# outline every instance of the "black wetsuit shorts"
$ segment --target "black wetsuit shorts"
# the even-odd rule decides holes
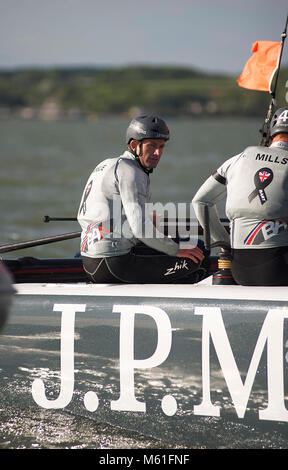
[[[203,262],[195,263],[190,259],[186,258],[172,257],[140,243],[133,248],[128,254],[117,256],[102,258],[90,258],[82,256],[83,266],[91,281],[95,283],[147,283],[155,284],[192,283],[199,282],[208,273],[209,267],[209,256],[208,252]],[[203,246],[199,247],[204,251]]]
[[[277,248],[263,249],[236,249],[232,250],[232,256],[231,269],[233,277],[237,284],[248,286],[288,286],[288,247],[275,247]]]

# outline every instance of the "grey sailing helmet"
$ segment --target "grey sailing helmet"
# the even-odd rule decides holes
[[[275,111],[271,120],[270,127],[270,136],[273,137],[278,134],[281,133],[288,133],[288,107],[282,107]]]
[[[129,144],[131,140],[135,140],[140,141],[144,139],[162,139],[169,140],[169,130],[167,124],[160,118],[156,116],[152,115],[140,115],[132,120],[129,125],[127,129],[126,136],[126,143]]]

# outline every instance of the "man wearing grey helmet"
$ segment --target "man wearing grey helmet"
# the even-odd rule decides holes
[[[172,283],[177,282],[192,283],[199,280],[205,271],[200,267],[205,255],[198,246],[187,246],[183,249],[174,239],[159,232],[147,212],[145,207],[150,200],[150,175],[157,166],[162,155],[166,143],[169,139],[169,130],[166,123],[159,117],[151,115],[142,115],[132,120],[127,130],[126,137],[127,150],[117,158],[109,158],[100,163],[91,174],[84,190],[78,213],[78,221],[82,228],[81,245],[81,254],[85,271],[93,282],[156,283]]]
[[[277,110],[272,117],[270,127],[270,147],[258,146],[248,147],[241,153],[225,161],[215,173],[206,180],[194,197],[192,203],[200,224],[204,227],[205,221],[205,212],[208,208],[210,231],[212,242],[224,241],[231,244],[231,269],[234,280],[241,285],[263,286],[278,285],[288,285],[288,107],[284,107]],[[230,222],[230,237],[221,224],[218,214],[216,204],[226,198],[226,214]]]

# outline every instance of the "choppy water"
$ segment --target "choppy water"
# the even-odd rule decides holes
[[[57,122],[7,121],[0,121],[0,150],[1,170],[0,174],[1,218],[0,243],[5,244],[34,239],[57,234],[78,231],[78,223],[64,222],[43,223],[43,216],[72,217],[76,215],[83,188],[90,173],[97,164],[106,157],[117,156],[124,150],[125,131],[129,121],[125,119],[110,119],[96,122],[76,121]],[[202,182],[227,158],[237,153],[248,144],[257,144],[259,137],[259,129],[262,123],[257,120],[174,120],[168,121],[171,132],[171,137],[156,171],[151,175],[152,202],[189,202]],[[55,257],[73,255],[78,249],[78,239],[16,252],[18,256]],[[7,254],[7,258],[15,258],[15,252]]]
[[[181,446],[175,446],[171,444],[147,437],[141,434],[126,430],[90,419],[84,417],[76,416],[64,412],[49,410],[34,412],[30,410],[21,411],[13,408],[9,408],[1,411],[0,418],[0,449],[83,449],[96,449],[100,450],[109,449],[165,449],[174,448],[181,449]]]
[[[70,217],[76,215],[83,188],[92,169],[104,158],[119,155],[124,149],[124,137],[128,121],[123,118],[91,122],[80,121],[62,122],[0,121],[0,152],[1,166],[0,181],[1,203],[1,221],[0,244],[12,243],[80,230],[76,222],[59,222],[43,223],[43,216]],[[247,145],[257,144],[259,139],[259,129],[262,123],[257,120],[218,120],[174,120],[168,121],[171,132],[171,137],[161,161],[151,178],[153,202],[189,202],[202,182],[227,158],[239,152]],[[34,414],[0,406],[0,449],[45,448],[91,448],[95,449],[162,448],[169,449],[169,444],[106,425],[64,413],[48,412]],[[25,256],[48,257],[72,257],[78,250],[79,239],[9,253],[4,257],[11,258]]]

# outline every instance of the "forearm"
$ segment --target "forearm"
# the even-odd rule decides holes
[[[221,223],[217,210],[216,203],[226,197],[226,186],[216,181],[214,177],[210,176],[204,183],[197,192],[192,201],[192,204],[197,218],[202,227],[205,228],[205,208],[208,208],[208,219],[210,231],[210,235],[213,242],[226,241],[224,242],[229,243],[230,239],[229,235],[224,227]]]
[[[134,236],[145,244],[152,248],[165,253],[171,256],[176,256],[179,250],[179,245],[171,238],[165,235],[157,229],[149,215],[145,209],[145,204],[141,205],[136,203],[132,204],[130,203],[126,207],[125,211],[128,223]]]

